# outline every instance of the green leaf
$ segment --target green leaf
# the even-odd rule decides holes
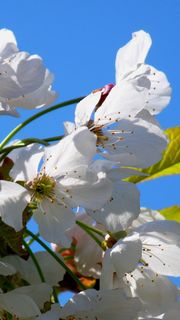
[[[173,220],[177,222],[180,222],[180,206],[178,205],[179,206],[175,206],[177,205],[173,206],[159,210],[158,210],[160,213],[161,214],[168,220]]]
[[[167,135],[169,139],[169,143],[166,150],[165,151],[161,160],[157,163],[156,164],[145,169],[136,169],[139,171],[146,174],[146,176],[138,175],[127,178],[126,181],[137,183],[142,181],[146,181],[169,175],[175,175],[180,174],[180,127],[173,127],[175,128],[170,128],[166,130],[165,131],[166,136]]]

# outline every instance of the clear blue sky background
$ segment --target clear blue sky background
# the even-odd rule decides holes
[[[0,27],[12,29],[16,36],[20,49],[33,53],[37,53],[43,57],[47,67],[55,74],[54,88],[58,91],[59,95],[57,102],[87,94],[92,90],[103,86],[104,84],[114,82],[114,62],[117,49],[126,43],[131,37],[132,32],[143,29],[151,34],[153,43],[147,62],[166,72],[173,88],[173,97],[170,105],[161,114],[158,118],[163,128],[173,127],[179,125],[180,89],[180,42],[179,38],[180,24],[180,0],[110,0],[50,0],[33,0],[29,1],[21,0],[7,0],[1,2]],[[140,185],[142,205],[156,209],[179,203],[179,195],[178,191],[180,182],[179,176],[163,178]],[[21,132],[17,137],[46,137],[61,134],[63,129],[62,124],[63,120],[73,120],[74,105],[48,115],[36,121]],[[0,136],[1,140],[15,125],[35,112],[21,111],[21,120],[5,116],[0,118]]]

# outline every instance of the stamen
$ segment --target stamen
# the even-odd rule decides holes
[[[42,172],[41,171],[34,180],[27,183],[26,186],[32,191],[32,195],[31,200],[33,201],[37,201],[39,204],[43,199],[47,199],[51,201],[52,202],[54,202],[56,198],[54,190],[54,188],[56,184],[55,179]]]

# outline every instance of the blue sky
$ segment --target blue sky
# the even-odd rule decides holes
[[[173,95],[171,103],[161,114],[158,118],[163,128],[173,127],[179,125],[178,109],[180,105],[180,91],[179,87],[180,67],[180,44],[179,40],[180,18],[180,0],[153,0],[149,1],[139,0],[93,0],[89,1],[77,0],[33,0],[29,1],[19,0],[7,0],[1,2],[0,28],[8,28],[13,30],[17,38],[19,49],[33,53],[37,53],[43,57],[46,65],[55,75],[54,87],[60,95],[56,102],[88,94],[92,90],[103,86],[104,84],[114,82],[114,62],[117,49],[129,40],[132,32],[143,29],[151,34],[153,43],[147,62],[162,70],[167,74],[173,89]],[[178,176],[162,178],[154,181],[139,185],[141,192],[141,202],[144,207],[160,208],[179,203],[178,187],[180,181]],[[44,137],[62,134],[62,122],[66,120],[73,120],[74,105],[50,114],[26,127],[17,137]],[[0,140],[21,121],[35,112],[22,111],[20,120],[5,116],[0,117]]]

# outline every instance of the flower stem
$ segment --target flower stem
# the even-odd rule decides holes
[[[62,139],[64,137],[62,136],[55,136],[53,137],[45,138],[41,139],[33,138],[25,139],[21,140],[17,143],[8,147],[6,147],[1,150],[0,149],[0,154],[2,154],[2,156],[0,158],[0,162],[13,150],[15,149],[22,148],[29,145],[30,144],[35,143],[42,144],[46,146],[50,145],[49,144],[49,142],[58,141]]]
[[[86,224],[87,223],[81,222],[83,221],[76,220],[76,222],[78,225],[82,224],[80,225],[85,227],[83,228],[86,228],[96,233],[104,238],[104,236],[108,233],[99,229]]]
[[[30,236],[44,248],[58,263],[63,267],[72,278],[78,285],[82,290],[86,289],[85,287],[78,278],[68,267],[57,255],[57,254],[54,253],[43,241],[30,231],[31,230],[26,229],[26,233]]]
[[[37,260],[34,254],[29,246],[23,238],[23,244],[25,248],[28,252],[33,261],[34,264],[36,268],[40,278],[42,282],[45,282],[45,278],[44,276],[41,268],[38,261]]]
[[[17,132],[18,132],[24,127],[36,119],[48,113],[60,108],[73,104],[77,103],[83,99],[85,97],[78,97],[80,98],[73,99],[66,101],[63,102],[49,108],[47,108],[41,111],[30,117],[23,122],[21,123],[10,132],[1,143],[0,146],[0,151],[11,139],[11,138],[15,136]]]
[[[85,224],[80,221],[76,220],[76,224],[86,232],[98,245],[102,248],[101,242],[102,243],[94,234],[93,231],[92,231],[88,228],[87,227]]]
[[[28,246],[30,246],[34,243],[35,239],[31,238],[30,239],[27,243]],[[38,231],[35,235],[36,235],[38,238],[40,234],[39,233]],[[25,236],[26,238],[26,235]]]

